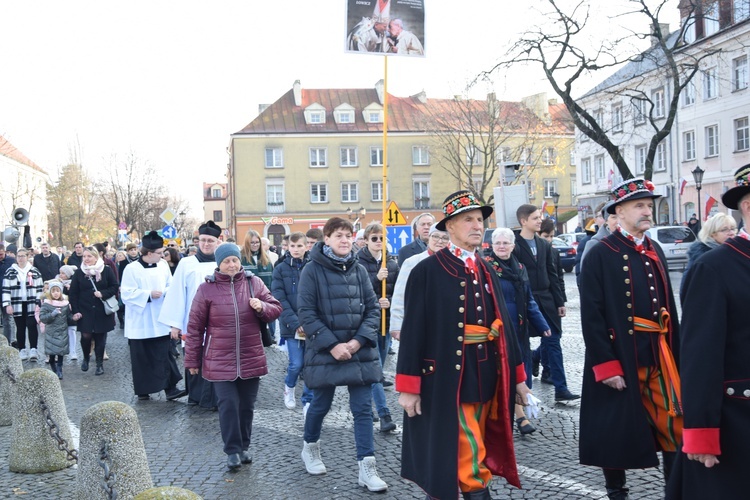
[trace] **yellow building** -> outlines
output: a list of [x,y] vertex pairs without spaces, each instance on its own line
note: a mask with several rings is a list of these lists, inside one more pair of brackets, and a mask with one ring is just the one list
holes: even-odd
[[[250,228],[278,243],[282,234],[322,226],[332,216],[349,217],[357,226],[381,219],[383,196],[397,203],[409,223],[418,213],[431,212],[440,220],[442,200],[457,189],[472,189],[486,202],[504,173],[504,166],[514,162],[522,166],[523,180],[539,181],[539,186],[531,189],[532,201],[541,206],[548,173],[566,181],[547,185],[548,195],[555,191],[561,194],[561,205],[570,203],[570,150],[573,140],[572,131],[556,105],[541,112],[521,103],[451,99],[427,99],[424,93],[404,98],[388,95],[388,183],[384,194],[382,172],[384,157],[382,132],[384,98],[382,81],[372,89],[302,89],[299,81],[272,105],[262,107],[260,114],[244,128],[231,136],[228,178],[228,227],[240,244]],[[481,123],[488,118],[478,110],[489,107],[494,122],[503,122],[503,126],[493,130]],[[464,107],[477,117],[462,116]]]

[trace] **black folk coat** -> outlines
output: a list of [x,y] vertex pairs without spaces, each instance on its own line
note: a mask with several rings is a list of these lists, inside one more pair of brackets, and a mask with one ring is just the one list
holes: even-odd
[[[89,278],[96,280],[93,276],[85,275],[80,268],[76,270],[72,278],[69,293],[69,299],[73,314],[81,313],[81,317],[77,323],[78,331],[85,333],[106,333],[114,329],[116,314],[106,315],[102,300],[116,295],[118,291],[118,280],[114,273],[108,266],[104,264],[100,281],[94,281],[96,289]],[[96,290],[101,291],[102,299],[98,298],[94,295]]]
[[[467,280],[463,262],[445,248],[421,262],[411,271],[405,293],[405,312],[397,364],[396,390],[420,394],[422,414],[411,418],[404,413],[404,433],[402,451],[401,476],[420,485],[432,498],[445,499],[457,498],[458,493],[458,410],[461,382],[466,368],[468,348],[463,344],[467,302]],[[516,381],[522,381],[525,376],[512,321],[507,311],[497,275],[482,258],[477,258],[478,264],[489,279],[495,303],[505,326],[503,334],[507,355],[506,363],[498,363],[501,372],[498,385],[505,384],[508,414],[498,410],[498,420],[487,419],[486,437],[487,455],[485,463],[495,475],[502,475],[511,484],[520,485],[513,451],[512,418]]]
[[[750,301],[750,241],[737,237],[699,258],[691,269],[689,281],[685,286],[681,342],[681,372],[684,419],[683,450],[679,453],[667,490],[667,499],[747,498],[748,492],[746,481],[750,463],[750,335],[750,323],[747,312]],[[717,454],[720,463],[709,469],[699,462],[687,460],[686,452]]]
[[[638,377],[638,351],[636,347],[636,336],[650,334],[635,332],[634,323],[636,300],[651,301],[647,274],[657,274],[662,296],[667,297],[666,304],[657,304],[666,307],[671,316],[671,330],[666,337],[679,367],[679,329],[676,307],[663,251],[651,240],[660,262],[656,263],[636,250],[635,244],[617,232],[605,238],[586,254],[586,264],[581,271],[581,309],[582,331],[586,347],[580,415],[580,462],[585,465],[619,469],[655,467],[659,465],[657,444],[648,421],[648,415],[642,403]],[[618,374],[623,374],[627,388],[621,392],[609,387],[600,381]]]

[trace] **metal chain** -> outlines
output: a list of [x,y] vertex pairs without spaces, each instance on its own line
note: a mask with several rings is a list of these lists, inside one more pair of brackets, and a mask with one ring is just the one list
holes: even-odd
[[17,380],[15,376],[11,370],[10,367],[6,367],[5,372],[5,373],[13,384],[17,382]]
[[67,460],[78,461],[78,450],[69,448],[66,440],[61,437],[59,431],[59,427],[52,417],[50,411],[43,398],[40,398],[40,407],[44,415],[46,423],[49,428],[48,430],[51,437],[57,441],[57,446],[60,451],[66,452],[67,456]]
[[100,482],[107,495],[108,500],[113,500],[117,499],[117,494],[114,488],[116,478],[116,474],[111,470],[112,462],[111,458],[109,455],[108,445],[103,438],[100,442],[100,446],[98,464],[104,471],[104,477]]

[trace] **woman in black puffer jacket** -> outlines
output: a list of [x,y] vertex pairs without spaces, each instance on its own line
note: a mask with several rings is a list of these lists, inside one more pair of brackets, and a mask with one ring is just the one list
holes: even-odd
[[[378,298],[381,309],[385,311],[386,334],[382,335],[382,321],[379,317],[377,336],[379,356],[381,367],[383,368],[390,345],[390,304],[398,275],[399,267],[396,259],[384,251],[384,233],[382,224],[373,222],[366,227],[364,233],[365,245],[358,253],[359,262],[367,271],[375,293]],[[380,420],[380,432],[389,432],[396,429],[396,424],[392,422],[391,414],[387,406],[383,385],[384,380],[372,385],[373,398]],[[384,280],[386,284],[386,295],[382,298],[382,284]],[[385,253],[386,267],[382,268],[382,258]]]
[[375,465],[371,408],[372,402],[371,385],[379,381],[382,375],[377,348],[376,336],[380,309],[366,270],[358,264],[357,256],[352,251],[353,227],[349,221],[339,218],[332,218],[323,226],[324,241],[316,243],[310,252],[310,260],[301,274],[297,301],[299,319],[308,339],[305,353],[304,380],[313,391],[313,399],[306,415],[302,457],[308,472],[314,475],[326,473],[326,469],[320,457],[319,439],[324,417],[328,413],[337,386],[348,386],[359,466],[359,484],[373,491],[384,491],[388,486],[378,477]]

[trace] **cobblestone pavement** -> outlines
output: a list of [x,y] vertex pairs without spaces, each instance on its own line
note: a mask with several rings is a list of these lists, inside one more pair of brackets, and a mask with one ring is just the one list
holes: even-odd
[[[132,405],[138,415],[153,480],[156,486],[176,486],[188,489],[206,498],[333,499],[363,498],[370,495],[385,499],[425,498],[420,489],[399,477],[401,433],[381,434],[374,423],[378,472],[390,487],[386,493],[370,493],[356,485],[358,472],[347,393],[339,388],[331,411],[325,420],[321,439],[323,459],[328,469],[327,475],[312,477],[306,473],[300,457],[303,429],[301,406],[289,411],[283,404],[283,379],[287,361],[285,353],[276,349],[267,349],[270,373],[261,382],[253,427],[252,464],[235,473],[226,472],[217,413],[185,405],[185,399],[168,403],[162,394],[142,403],[133,395],[128,348],[120,330],[109,334],[104,376],[95,377],[93,368],[83,374],[77,362],[66,362],[62,385],[69,418],[73,426],[79,425],[84,412],[94,403],[114,399]],[[515,443],[523,490],[510,487],[501,479],[493,481],[493,497],[519,499],[589,499],[606,498],[599,469],[578,465],[579,403],[555,404],[553,387],[541,384],[535,379],[534,391],[543,404],[534,435],[522,437],[516,432]],[[12,427],[0,427],[0,498],[26,497],[36,499],[75,498],[76,467],[45,474],[17,474],[8,471],[8,452]],[[563,321],[563,346],[568,383],[572,392],[580,392],[584,349],[580,328],[580,306],[574,275],[566,274],[568,316]],[[657,499],[663,497],[663,482],[660,470],[628,471],[628,481],[633,499]],[[403,412],[398,410],[396,392],[387,387],[388,404],[400,429]],[[386,365],[386,377],[392,380],[395,369],[395,356],[390,356]],[[679,286],[679,274],[672,273],[675,291]],[[34,368],[34,363],[25,362],[25,369]]]

